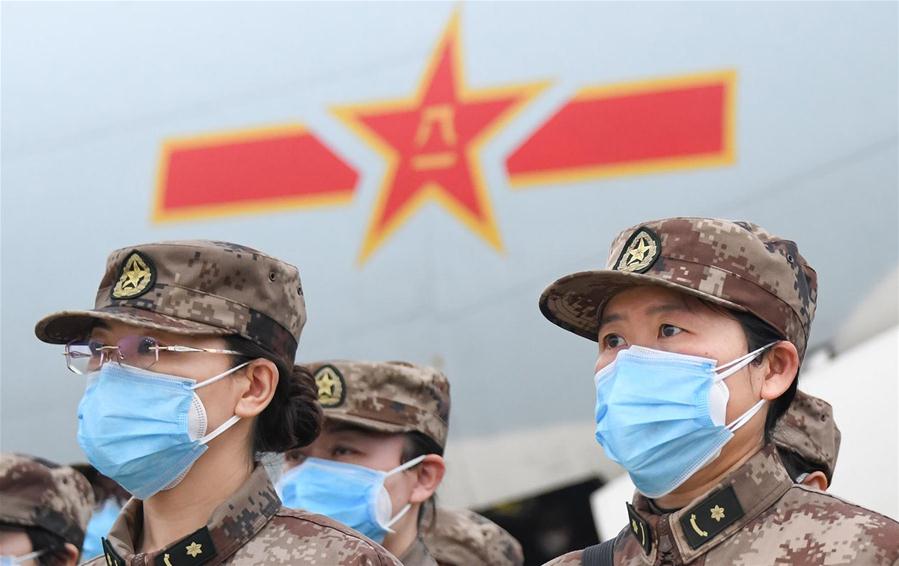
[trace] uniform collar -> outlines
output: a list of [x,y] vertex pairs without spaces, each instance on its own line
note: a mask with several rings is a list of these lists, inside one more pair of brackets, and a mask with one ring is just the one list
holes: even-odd
[[792,480],[784,468],[774,446],[768,443],[741,466],[726,476],[713,487],[677,511],[663,512],[644,496],[636,493],[632,505],[628,505],[630,533],[643,549],[644,558],[651,562],[657,550],[672,554],[674,545],[683,563],[689,563],[714,548],[755,518],[775,502],[793,486]]
[[264,467],[258,463],[250,478],[227,500],[215,508],[205,526],[161,550],[148,553],[135,553],[135,546],[142,532],[143,502],[133,498],[127,503],[104,541],[103,547],[108,566],[123,566],[134,564],[134,558],[138,558],[137,564],[160,566],[199,566],[203,564],[219,564],[248,542],[262,529],[282,505]]
[[437,566],[437,562],[432,556],[420,536],[415,539],[413,544],[399,558],[400,562],[407,566]]

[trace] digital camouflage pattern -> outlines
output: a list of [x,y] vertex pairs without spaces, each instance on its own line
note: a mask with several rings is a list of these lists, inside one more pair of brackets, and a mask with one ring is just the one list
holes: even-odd
[[755,224],[708,218],[669,218],[645,223],[623,230],[613,242],[605,269],[575,273],[562,277],[547,288],[539,299],[540,309],[549,320],[567,330],[596,341],[600,314],[606,302],[619,291],[636,285],[657,284],[683,291],[728,308],[749,312],[768,323],[796,345],[801,359],[805,351],[817,300],[817,275],[799,253],[796,243],[771,234]]
[[86,527],[94,507],[93,491],[89,483],[80,473],[68,466],[63,466],[41,459],[23,455],[4,453],[0,455],[0,524],[15,525],[23,527],[38,527],[57,535],[78,548],[82,546]]
[[488,519],[472,511],[466,510],[451,510],[438,507],[433,523],[423,526],[425,545],[440,566],[465,566],[482,564],[493,566],[521,566],[525,561],[520,543],[506,531]]
[[143,244],[115,250],[108,258],[105,273],[98,288],[94,309],[56,312],[37,322],[35,333],[41,341],[58,344],[87,337],[95,320],[111,320],[178,334],[239,335],[257,344],[292,366],[301,332],[306,320],[304,297],[297,268],[254,249],[226,242],[195,240]]
[[399,557],[400,562],[405,566],[439,566],[437,562],[432,555],[429,548],[425,546],[423,540],[418,536],[410,547]]
[[135,542],[141,537],[134,527],[141,524],[142,501],[131,499],[114,524],[108,536],[106,555],[97,557],[86,563],[91,566],[156,566],[241,565],[400,566],[399,561],[379,545],[358,532],[326,517],[283,507],[263,466],[258,465],[249,480],[228,500],[215,509],[205,527],[163,549],[149,553],[135,553]]
[[450,406],[450,388],[447,378],[439,370],[406,362],[320,361],[306,366],[314,377],[324,415],[327,419],[354,424],[380,432],[395,433],[418,431],[434,440],[441,447],[445,446],[448,430]]
[[[794,566],[899,565],[899,523],[834,496],[793,482],[782,465],[773,445],[768,445],[704,494],[676,512],[663,513],[641,494],[634,494],[632,522],[619,533],[614,552],[614,564],[634,566],[653,565],[719,565],[748,566],[786,564]],[[583,551],[577,551],[548,562],[547,566],[580,566]],[[734,496],[729,501],[721,494]]]
[[828,402],[798,390],[788,409],[778,421],[772,433],[772,440],[776,446],[796,453],[810,463],[818,465],[831,482],[833,476],[840,447],[841,433],[834,420],[832,407]]

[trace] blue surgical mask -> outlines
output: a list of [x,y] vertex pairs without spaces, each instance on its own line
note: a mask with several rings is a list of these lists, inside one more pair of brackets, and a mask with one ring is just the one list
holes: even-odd
[[180,482],[194,463],[207,449],[207,443],[235,424],[240,418],[234,415],[208,435],[205,409],[195,390],[213,384],[245,366],[247,362],[200,383],[190,379],[145,370],[117,363],[107,363],[91,376],[78,408],[78,441],[89,461],[100,473],[112,479],[139,499],[145,499],[164,489],[170,489]]
[[723,446],[733,438],[733,433],[751,419],[764,404],[762,399],[733,422],[724,424],[729,391],[723,380],[747,365],[766,349],[768,345],[718,368],[713,359],[661,351],[636,346],[620,351],[614,361],[596,374],[596,438],[608,457],[625,468],[637,489],[647,497],[654,498],[670,493],[696,472],[718,456]]
[[394,516],[389,494],[384,485],[388,477],[413,467],[425,459],[423,455],[387,472],[379,471],[362,466],[315,458],[308,458],[303,463],[284,474],[277,484],[277,490],[285,506],[325,515],[344,524],[381,543],[388,532],[394,532],[389,528],[405,515],[411,506],[407,504]]
[[102,507],[94,511],[88,524],[85,532],[85,536],[81,552],[82,558],[87,559],[103,554],[101,538],[107,536],[120,512],[122,508],[115,499],[110,498],[105,501]]
[[39,550],[20,556],[0,555],[0,566],[15,566],[39,557],[44,554],[47,550]]

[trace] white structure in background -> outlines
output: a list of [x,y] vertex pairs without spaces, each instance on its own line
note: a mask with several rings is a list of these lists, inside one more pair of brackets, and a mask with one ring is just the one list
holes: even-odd
[[[842,433],[841,445],[830,493],[899,520],[899,421],[896,416],[899,400],[899,280],[897,268],[877,286],[857,309],[834,339],[832,345],[835,357],[829,358],[822,354],[810,356],[800,377],[800,386],[804,391],[827,400],[833,407],[835,420]],[[599,535],[603,539],[612,537],[628,522],[624,503],[632,498],[634,487],[626,474],[619,474],[592,495],[591,504]]]

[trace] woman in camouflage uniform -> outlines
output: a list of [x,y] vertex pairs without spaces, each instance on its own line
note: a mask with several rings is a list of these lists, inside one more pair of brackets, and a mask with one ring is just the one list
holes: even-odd
[[816,273],[799,253],[795,243],[776,236],[751,223],[702,218],[671,218],[642,224],[622,231],[613,243],[606,269],[569,274],[547,287],[540,299],[541,312],[554,324],[598,343],[595,381],[597,389],[596,437],[608,456],[626,468],[638,491],[628,509],[629,523],[616,538],[598,546],[565,555],[551,562],[555,566],[585,564],[668,565],[695,564],[792,564],[796,565],[895,564],[899,561],[899,525],[893,520],[792,481],[770,437],[776,423],[792,402],[816,307]]
[[93,310],[59,312],[43,318],[35,327],[38,339],[64,345],[68,368],[87,377],[87,388],[79,406],[79,442],[92,465],[133,494],[102,544],[104,553],[90,564],[124,565],[195,566],[202,564],[397,564],[394,558],[376,543],[330,519],[282,507],[264,467],[257,462],[259,453],[283,451],[310,443],[319,432],[321,416],[310,375],[293,371],[293,362],[306,312],[297,268],[250,248],[223,242],[189,241],[148,244],[117,250],[110,255]]

